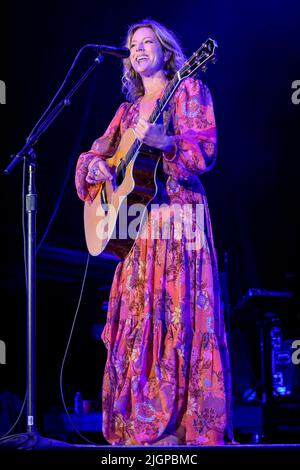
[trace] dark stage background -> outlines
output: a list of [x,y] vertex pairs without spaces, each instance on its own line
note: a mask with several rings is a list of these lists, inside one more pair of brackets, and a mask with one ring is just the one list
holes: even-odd
[[[121,45],[128,24],[148,16],[162,22],[176,32],[188,57],[210,36],[219,43],[218,60],[202,77],[213,95],[218,131],[218,161],[212,172],[203,175],[202,181],[207,191],[221,273],[226,271],[225,256],[228,260],[227,276],[223,276],[228,285],[227,317],[233,361],[235,400],[242,400],[246,389],[257,388],[259,400],[260,356],[257,339],[259,331],[250,307],[249,323],[240,322],[241,310],[237,306],[249,288],[292,293],[292,303],[283,307],[284,340],[300,338],[298,327],[299,303],[299,131],[300,105],[292,102],[292,83],[300,79],[299,2],[295,0],[279,1],[174,1],[164,2],[154,0],[147,5],[140,2],[105,2],[75,0],[62,2],[10,2],[1,16],[1,58],[0,79],[6,83],[6,103],[0,107],[1,271],[0,293],[1,301],[0,338],[6,345],[6,364],[0,364],[1,390],[17,395],[22,401],[26,390],[25,363],[26,307],[21,216],[22,176],[21,164],[10,177],[2,175],[11,155],[21,149],[28,134],[58,88],[80,47],[87,43]],[[77,197],[74,186],[74,169],[78,155],[89,148],[95,138],[102,134],[123,98],[120,91],[121,63],[118,58],[107,57],[73,98],[71,104],[38,143],[37,181],[38,203],[37,226],[37,244],[41,241],[52,217],[52,224],[37,254],[37,310],[38,410],[41,428],[43,413],[60,406],[59,371],[80,293],[87,254],[82,220],[83,204]],[[105,307],[116,262],[110,260],[92,259],[64,371],[64,391],[67,405],[72,407],[75,390],[81,390],[85,398],[96,400],[100,407],[101,383],[106,351],[98,337],[105,320]],[[87,52],[76,68],[75,77],[95,56]],[[278,304],[264,308],[276,310]]]

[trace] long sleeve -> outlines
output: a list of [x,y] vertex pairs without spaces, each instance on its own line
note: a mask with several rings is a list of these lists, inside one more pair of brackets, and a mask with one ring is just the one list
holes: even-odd
[[164,153],[164,167],[167,174],[174,177],[187,179],[193,174],[201,174],[210,170],[214,165],[216,158],[217,141],[216,128],[213,106],[211,95],[208,88],[199,80],[188,78],[183,81],[176,93],[174,97],[174,106],[172,115],[173,127],[173,131],[175,143],[175,149],[173,154]]
[[86,178],[88,171],[88,167],[92,160],[96,158],[103,159],[108,158],[113,156],[119,144],[121,136],[120,129],[121,120],[130,103],[124,101],[120,106],[111,122],[103,135],[95,140],[90,151],[82,153],[79,157],[77,162],[75,176],[75,184],[79,198],[85,201],[92,201],[99,190],[101,183],[92,185],[86,182]]

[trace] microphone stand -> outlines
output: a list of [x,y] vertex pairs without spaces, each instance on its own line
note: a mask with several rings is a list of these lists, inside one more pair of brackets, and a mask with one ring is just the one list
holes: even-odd
[[70,91],[56,106],[48,115],[33,134],[30,135],[24,146],[16,155],[12,155],[12,160],[3,172],[9,176],[19,163],[24,159],[27,169],[28,191],[26,195],[26,264],[25,268],[27,280],[26,291],[26,336],[27,340],[26,363],[26,371],[27,387],[26,391],[27,409],[27,432],[23,434],[8,436],[0,440],[0,446],[29,449],[34,448],[47,448],[54,445],[62,447],[71,445],[58,441],[41,438],[37,430],[36,407],[36,297],[36,225],[37,197],[35,181],[37,155],[34,146],[40,137],[55,120],[66,106],[70,105],[72,96],[86,79],[103,59],[103,55],[99,53],[94,62],[76,83]]

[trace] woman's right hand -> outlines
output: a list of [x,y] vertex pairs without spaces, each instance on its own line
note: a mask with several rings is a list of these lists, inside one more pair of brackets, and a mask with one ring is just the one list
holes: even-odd
[[92,160],[88,166],[88,172],[86,178],[86,182],[90,184],[96,184],[103,181],[112,180],[112,176],[109,167],[105,161],[97,158],[97,160]]

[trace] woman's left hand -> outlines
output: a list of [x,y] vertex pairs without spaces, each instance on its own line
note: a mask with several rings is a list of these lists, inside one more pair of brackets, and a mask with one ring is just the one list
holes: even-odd
[[142,118],[139,118],[136,127],[133,129],[137,138],[142,142],[151,147],[157,148],[167,152],[171,150],[174,146],[174,142],[172,136],[167,136],[164,132],[164,126],[160,124],[152,124]]

